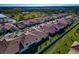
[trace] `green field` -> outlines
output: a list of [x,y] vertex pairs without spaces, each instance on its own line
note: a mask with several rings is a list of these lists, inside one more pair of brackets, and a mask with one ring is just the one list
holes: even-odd
[[[59,40],[59,41],[50,47],[44,52],[42,53],[46,54],[50,54],[55,53],[53,54],[58,53],[62,53],[60,54],[64,53],[63,54],[68,52],[70,47],[71,47],[72,42],[73,43],[71,39],[72,37],[74,41],[75,40],[74,37],[74,35],[72,35],[76,30],[77,29],[79,25],[73,29]],[[54,39],[59,38],[57,37],[61,35],[57,34],[56,35],[51,37],[52,36],[49,36],[49,40],[48,40],[42,44],[38,47],[38,52],[37,53],[45,47],[50,43],[52,42],[50,41],[56,40]],[[72,26],[68,26],[63,33],[67,31],[79,22],[75,20],[74,21],[71,25]]]
[[16,20],[18,21],[31,19],[43,16],[47,16],[48,14],[47,13],[39,12],[32,12],[26,13],[22,14],[24,13],[18,13],[18,11],[15,15],[15,13],[8,13],[4,15],[11,17],[12,17]]

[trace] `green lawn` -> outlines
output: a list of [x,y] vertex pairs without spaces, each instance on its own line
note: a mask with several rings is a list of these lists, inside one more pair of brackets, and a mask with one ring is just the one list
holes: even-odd
[[[54,36],[53,37],[49,36],[49,40],[48,40],[39,46],[38,47],[38,51],[39,51],[46,46],[53,40],[58,37],[58,34]],[[41,47],[41,48],[40,49],[40,47]]]

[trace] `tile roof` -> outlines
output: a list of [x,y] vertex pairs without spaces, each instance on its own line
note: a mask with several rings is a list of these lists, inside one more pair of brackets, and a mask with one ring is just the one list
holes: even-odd
[[67,20],[63,19],[61,20],[58,21],[58,22],[63,24],[67,24]]
[[50,33],[48,32],[52,33],[55,33],[56,31],[55,25],[54,27],[52,24],[49,24],[47,25],[42,26],[42,30],[43,28],[46,32]]
[[4,23],[6,24],[2,26],[8,30],[12,27],[15,27],[16,29],[16,26],[10,23]]
[[17,22],[15,25],[19,28],[24,28],[25,26],[26,25],[22,22]]
[[37,29],[33,29],[28,32],[30,32],[38,36],[38,38],[43,38],[45,34],[45,33]]
[[21,39],[22,44],[30,43],[37,39],[37,35],[33,34],[28,32],[27,34],[27,32],[22,34],[20,39]]
[[79,42],[75,41],[72,45],[69,52],[67,53],[72,54],[79,54]]

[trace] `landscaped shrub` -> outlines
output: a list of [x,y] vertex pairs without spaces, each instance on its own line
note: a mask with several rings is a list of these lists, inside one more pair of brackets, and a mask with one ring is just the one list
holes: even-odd
[[1,34],[3,35],[8,33],[8,30],[6,28],[2,28],[0,31]]
[[75,31],[78,33],[79,33],[79,28]]

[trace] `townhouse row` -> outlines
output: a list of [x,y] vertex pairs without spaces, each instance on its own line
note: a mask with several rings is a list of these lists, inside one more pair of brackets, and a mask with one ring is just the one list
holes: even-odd
[[42,24],[37,28],[33,28],[27,31],[24,31],[19,33],[15,35],[7,35],[0,39],[0,46],[1,50],[0,48],[0,53],[15,53],[19,52],[20,53],[30,48],[31,46],[31,49],[35,46],[44,41],[48,40],[49,38],[49,34],[53,35],[52,36],[57,33],[62,29],[62,30],[66,28],[65,27],[69,26],[72,22],[73,24],[73,20],[71,16],[70,18],[66,18],[62,19],[61,17],[61,19],[57,19],[52,22],[53,23],[46,24]]
[[47,22],[51,20],[53,20],[57,18],[59,18],[67,16],[67,14],[54,14],[47,16],[40,17],[32,19],[27,20],[17,21],[4,15],[0,14],[0,35],[4,35],[8,33],[12,33],[12,32],[20,30],[28,27],[31,26],[43,23],[43,22]]

